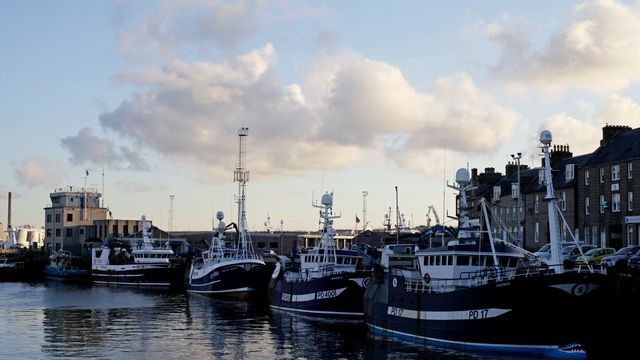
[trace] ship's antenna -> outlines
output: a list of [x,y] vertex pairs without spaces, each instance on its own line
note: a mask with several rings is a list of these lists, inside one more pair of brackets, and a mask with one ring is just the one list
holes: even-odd
[[102,203],[101,207],[105,208],[104,207],[104,203],[105,185],[105,177],[104,168],[102,168]]
[[367,222],[366,221],[366,199],[368,195],[368,191],[367,190],[363,190],[365,191],[362,191],[363,201],[363,216],[362,223],[363,221],[362,231],[365,231]]
[[398,188],[399,187],[395,186],[395,190],[396,208],[396,244],[400,243],[399,242],[399,235],[400,225],[399,227],[400,219],[399,209],[398,200]]
[[245,169],[246,157],[246,152],[244,138],[248,137],[248,128],[244,127],[238,130],[239,144],[239,161],[234,173],[234,181],[238,181],[238,215],[240,243],[241,248],[240,255],[245,258],[248,257],[252,258],[255,257],[252,244],[247,231],[246,214],[245,205],[246,197],[245,192],[246,188],[246,184],[249,180],[249,171]]
[[174,230],[173,227],[173,209],[174,195],[169,195],[170,202],[169,213],[168,231],[171,232]]

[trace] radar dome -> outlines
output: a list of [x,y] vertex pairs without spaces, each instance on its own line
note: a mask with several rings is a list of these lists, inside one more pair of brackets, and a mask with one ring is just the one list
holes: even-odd
[[323,205],[328,206],[332,206],[332,195],[327,193],[322,196],[322,200],[321,201]]
[[469,182],[469,174],[466,168],[461,168],[456,171],[456,182],[461,184],[465,184]]
[[216,217],[218,220],[222,220],[224,218],[224,214],[223,211],[219,211],[216,213]]
[[548,130],[543,130],[540,134],[540,142],[546,145],[547,145],[551,144],[552,140],[552,135],[550,131]]

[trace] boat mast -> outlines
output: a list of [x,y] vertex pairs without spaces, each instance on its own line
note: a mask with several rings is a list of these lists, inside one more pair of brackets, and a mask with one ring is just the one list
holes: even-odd
[[557,212],[556,200],[552,178],[552,171],[550,157],[550,145],[552,141],[552,133],[548,130],[543,130],[540,134],[540,138],[541,148],[544,155],[544,166],[543,168],[544,180],[547,192],[543,200],[547,202],[550,237],[551,254],[550,261],[551,265],[550,267],[554,269],[556,273],[562,273],[564,270],[561,261],[561,246],[559,232],[559,221]]
[[238,130],[239,144],[239,161],[234,172],[234,182],[238,182],[238,201],[239,251],[238,256],[242,258],[254,258],[255,256],[250,238],[247,229],[245,203],[245,196],[246,184],[249,180],[249,171],[245,169],[246,155],[245,143],[244,143],[243,139],[248,136],[248,128],[244,127]]
[[395,190],[396,210],[396,244],[399,244],[399,240],[400,220],[399,208],[398,201],[398,188],[399,187],[395,186]]
[[[336,232],[332,225],[333,223],[333,219],[340,218],[340,215],[330,215],[330,211],[332,210],[333,200],[332,194],[326,193],[322,196],[321,205],[312,204],[313,207],[320,208],[323,220],[323,227],[320,247],[323,251],[321,256],[322,262],[319,270],[324,273],[333,271],[333,266],[337,263],[335,238]],[[319,261],[320,252],[316,252],[316,263],[320,262]]]

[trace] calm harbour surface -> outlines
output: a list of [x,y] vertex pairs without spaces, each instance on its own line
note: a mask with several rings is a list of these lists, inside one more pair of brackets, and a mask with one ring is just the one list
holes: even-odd
[[77,358],[122,359],[255,359],[446,359],[488,358],[486,355],[475,355],[405,343],[375,339],[368,335],[364,322],[340,322],[325,320],[317,320],[270,310],[266,304],[242,301],[223,301],[180,292],[170,293],[147,290],[93,286],[48,281],[43,283],[0,282],[0,358],[18,359]]

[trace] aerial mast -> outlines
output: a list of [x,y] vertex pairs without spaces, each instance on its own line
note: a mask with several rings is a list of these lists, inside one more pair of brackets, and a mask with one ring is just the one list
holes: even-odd
[[234,172],[234,182],[238,182],[238,201],[239,250],[239,255],[244,258],[249,257],[255,257],[252,244],[247,231],[246,215],[245,202],[246,198],[245,196],[246,184],[249,180],[249,171],[245,169],[246,159],[246,145],[244,140],[248,135],[248,128],[243,127],[238,130],[239,144],[239,161]]

